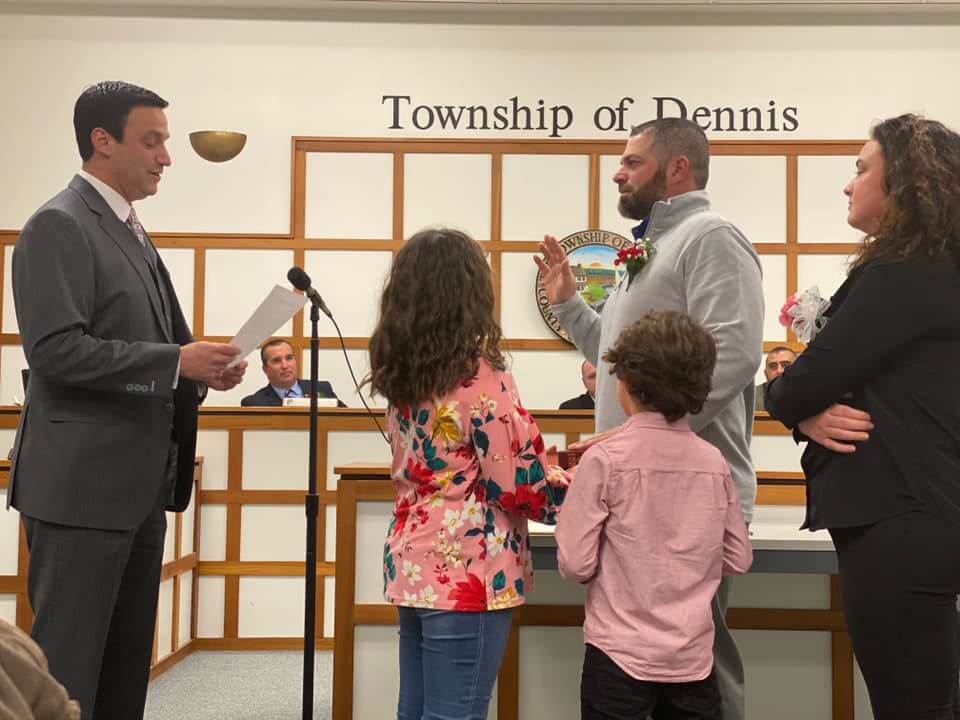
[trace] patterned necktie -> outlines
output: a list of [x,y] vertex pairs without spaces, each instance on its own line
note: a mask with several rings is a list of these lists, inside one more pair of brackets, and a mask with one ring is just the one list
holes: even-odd
[[147,246],[146,236],[145,232],[133,207],[131,205],[129,217],[126,223],[145,250]]
[[292,397],[296,397],[295,391],[291,388],[293,387],[289,388],[285,391],[285,396],[283,396],[287,398]]

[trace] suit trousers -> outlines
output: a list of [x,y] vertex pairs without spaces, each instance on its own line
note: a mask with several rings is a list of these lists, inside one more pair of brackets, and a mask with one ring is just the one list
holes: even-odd
[[165,487],[152,510],[137,529],[117,531],[60,525],[22,516],[30,555],[27,593],[36,616],[31,634],[47,656],[51,673],[65,686],[71,697],[80,703],[83,720],[138,720],[143,717],[152,651],[166,525],[165,504],[168,492]]

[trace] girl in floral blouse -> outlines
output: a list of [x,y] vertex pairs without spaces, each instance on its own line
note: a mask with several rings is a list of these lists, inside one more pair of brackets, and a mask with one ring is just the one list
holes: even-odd
[[382,296],[379,321],[370,341],[371,388],[389,401],[387,417],[393,455],[392,477],[398,495],[384,548],[383,571],[386,600],[399,606],[400,640],[400,682],[398,720],[440,717],[484,720],[508,635],[513,607],[521,605],[532,586],[532,567],[526,520],[554,523],[566,490],[568,476],[559,468],[548,466],[542,435],[522,404],[500,349],[501,330],[494,316],[494,296],[490,269],[478,244],[462,232],[441,228],[418,232],[398,252]]

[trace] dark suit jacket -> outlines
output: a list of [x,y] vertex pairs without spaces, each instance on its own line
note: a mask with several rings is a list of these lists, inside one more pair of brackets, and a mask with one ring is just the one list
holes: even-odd
[[171,303],[172,329],[164,318],[159,294],[139,241],[90,184],[76,175],[67,188],[42,207],[26,222],[13,253],[13,293],[25,354],[31,373],[12,458],[9,502],[26,515],[53,523],[105,529],[132,529],[154,508],[165,481],[167,460],[173,443],[177,450],[175,493],[168,509],[185,510],[192,490],[198,399],[197,385],[181,376],[174,392],[180,345],[193,341],[163,262],[159,270]]
[[[281,399],[269,384],[241,400],[241,406],[248,407],[279,407],[283,405]],[[317,381],[317,398],[337,398],[330,383],[326,381]],[[297,379],[305,397],[309,397],[311,385],[309,380]],[[343,402],[338,399],[338,407],[347,407]]]
[[810,441],[802,459],[808,485],[807,525],[815,529],[866,525],[909,510],[923,509],[960,524],[960,312],[960,274],[950,261],[913,260],[905,262],[873,262],[851,276],[831,299],[827,324],[783,375],[766,384],[766,410],[789,427],[828,408],[832,403],[842,402],[869,412],[875,427],[867,442],[857,443],[856,453],[838,455]]
[[572,409],[595,409],[595,400],[587,393],[583,393],[583,394],[565,401],[560,404],[559,409],[563,410]]

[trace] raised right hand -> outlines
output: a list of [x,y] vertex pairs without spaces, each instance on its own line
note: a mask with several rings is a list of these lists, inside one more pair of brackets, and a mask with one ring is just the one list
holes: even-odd
[[831,451],[848,454],[856,451],[856,446],[850,443],[857,441],[865,441],[869,439],[868,431],[874,428],[870,415],[864,411],[842,404],[835,404],[826,410],[802,421],[797,426],[801,432],[813,441]]
[[560,304],[572,298],[576,291],[575,279],[566,256],[556,238],[550,235],[545,235],[544,240],[539,245],[539,249],[544,257],[534,256],[535,262],[543,274],[543,282],[547,297],[551,304]]
[[180,375],[188,379],[216,387],[228,364],[240,353],[240,348],[231,344],[200,341],[185,345],[180,348]]

